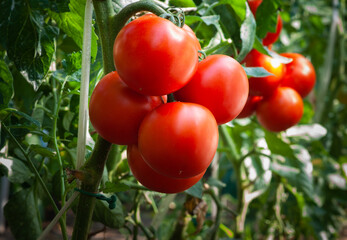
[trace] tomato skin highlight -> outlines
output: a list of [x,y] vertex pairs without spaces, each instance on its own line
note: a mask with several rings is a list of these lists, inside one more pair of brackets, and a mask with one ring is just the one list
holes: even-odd
[[188,189],[197,183],[204,175],[205,171],[193,177],[189,178],[171,178],[158,173],[151,168],[144,160],[139,151],[137,145],[129,145],[127,148],[127,153],[128,163],[132,173],[137,180],[143,185],[149,189],[155,191],[163,193],[178,193],[184,191]]
[[285,57],[293,59],[292,62],[285,65],[286,71],[282,81],[281,86],[289,87],[295,89],[303,98],[307,96],[311,91],[314,87],[316,80],[316,75],[315,70],[313,66],[309,60],[302,55],[297,53],[282,53],[281,55]]
[[256,78],[254,77],[249,78],[249,89],[250,95],[259,96],[270,96],[276,89],[281,83],[283,77],[285,73],[285,66],[280,61],[276,59],[261,53],[254,49],[245,57],[244,62],[247,67],[262,67],[274,75],[269,76]]
[[248,92],[249,91],[247,75],[241,65],[234,59],[225,55],[210,55],[199,63],[197,70],[188,84],[178,91],[174,93],[175,98],[180,101],[197,103],[206,107],[212,112],[215,117],[218,124],[222,124],[233,120],[242,110],[247,100]]
[[147,164],[153,168],[157,172],[163,175],[174,178],[189,178],[198,175],[207,169],[214,157],[218,144],[218,127],[215,119],[211,112],[206,108],[200,105],[194,103],[173,102],[162,105],[155,109],[145,117],[140,126],[138,140],[138,147]]
[[249,95],[248,97],[245,105],[241,112],[236,118],[240,119],[242,118],[246,118],[252,116],[253,114],[256,110],[258,104],[262,99],[262,97],[260,96],[255,96]]
[[115,66],[121,78],[130,88],[139,93],[146,95],[157,96],[169,94],[183,87],[190,79],[196,70],[198,62],[197,41],[187,30],[178,27],[168,20],[151,14],[149,14],[138,18],[126,25],[119,33],[115,40],[113,52]]
[[114,144],[125,145],[137,143],[138,130],[141,122],[145,115],[151,111],[156,107],[162,104],[160,97],[148,96],[140,95],[129,88],[120,78],[117,72],[115,71],[104,76],[96,86],[92,94],[89,105],[89,112],[90,120],[97,133],[106,140]]
[[294,89],[286,87],[280,87],[276,89],[273,95],[260,101],[258,104],[256,111],[256,115],[259,123],[266,129],[270,131],[277,132],[283,131],[297,124],[300,120],[303,114],[303,102],[301,97]]

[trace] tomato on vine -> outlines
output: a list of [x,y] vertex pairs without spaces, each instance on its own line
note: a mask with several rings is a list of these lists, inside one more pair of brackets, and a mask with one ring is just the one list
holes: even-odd
[[133,144],[137,142],[138,129],[142,120],[145,116],[148,113],[158,106],[162,104],[160,97],[150,96],[146,96],[139,94],[128,87],[126,85],[120,78],[117,72],[115,71],[104,76],[97,85],[94,90],[91,97],[89,107],[89,114],[91,123],[99,135],[111,143],[123,145]]
[[[281,32],[283,25],[282,19],[279,14],[277,17],[276,28],[275,32],[268,32],[264,38],[263,39],[263,45],[268,46],[272,44],[277,41]],[[254,16],[255,18],[256,16],[256,12],[259,6],[262,2],[262,0],[248,0],[248,3],[251,10]]]
[[174,178],[189,178],[200,174],[207,169],[215,154],[218,144],[218,127],[215,119],[212,113],[205,107],[194,103],[173,102],[162,105],[155,109],[146,116],[142,122],[139,130],[138,141],[138,147],[147,164],[160,174]]
[[292,62],[285,65],[286,71],[282,81],[281,86],[286,86],[294,89],[304,98],[310,93],[314,86],[316,81],[316,75],[315,70],[313,66],[309,60],[302,55],[297,53],[282,53],[281,55],[288,58],[292,58]]
[[277,59],[261,53],[254,49],[245,57],[244,62],[247,67],[262,67],[272,74],[274,75],[263,77],[257,77],[259,78],[253,77],[249,78],[249,91],[251,95],[262,96],[270,96],[276,89],[280,84],[285,73],[285,66]]
[[293,126],[299,122],[303,114],[303,102],[301,97],[294,89],[287,87],[279,87],[271,96],[260,101],[257,106],[256,113],[257,118],[260,124],[266,129],[270,131],[276,132],[283,131]]
[[247,76],[241,65],[234,59],[225,55],[210,55],[199,63],[197,70],[188,84],[178,91],[174,93],[176,99],[180,101],[197,103],[206,107],[212,112],[215,117],[218,124],[222,124],[233,120],[242,110],[246,102],[249,89]]
[[188,189],[197,183],[204,175],[205,171],[197,175],[190,178],[174,178],[168,177],[157,172],[152,169],[144,160],[136,145],[129,145],[127,149],[127,153],[128,163],[131,171],[135,178],[143,185],[149,189],[155,191],[165,193],[178,193],[184,191]]
[[140,94],[157,96],[169,94],[179,89],[189,82],[191,77],[195,72],[198,64],[197,39],[185,29],[179,27],[168,20],[152,14],[148,14],[138,18],[129,23],[121,30],[115,40],[113,53],[115,66],[122,80],[131,88]]
[[256,110],[256,108],[258,104],[262,99],[262,97],[260,96],[255,96],[249,95],[248,97],[245,105],[241,112],[237,117],[238,119],[242,118],[246,118],[251,116]]

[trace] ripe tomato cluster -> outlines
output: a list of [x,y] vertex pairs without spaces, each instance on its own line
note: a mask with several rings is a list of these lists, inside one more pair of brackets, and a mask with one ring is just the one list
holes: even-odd
[[[199,56],[200,44],[193,31],[186,25],[181,28],[166,19],[151,14],[147,14],[136,19],[126,25],[119,33],[114,42],[114,61],[117,71],[112,72],[103,77],[95,88],[90,100],[89,111],[91,123],[100,136],[115,144],[128,145],[127,152],[129,166],[135,178],[146,187],[152,190],[168,193],[174,193],[184,191],[192,186],[201,179],[214,157],[218,144],[218,125],[231,121],[241,112],[246,102],[249,91],[247,75],[241,65],[231,57],[224,55],[212,55],[199,62]],[[177,100],[167,102],[167,94],[171,94]]]
[[[303,114],[303,98],[307,96],[313,88],[316,80],[315,71],[310,61],[300,54],[296,53],[286,53],[280,54],[284,57],[292,59],[291,63],[285,64],[281,63],[280,60],[261,53],[254,49],[246,56],[244,62],[247,67],[262,67],[273,75],[258,78],[252,77],[249,80],[249,94],[248,99],[243,111],[239,114],[238,118],[243,118],[251,116],[255,112],[259,122],[266,130],[277,132],[285,130],[299,122]],[[275,37],[269,42],[268,34],[263,40],[263,45],[271,44],[276,41],[280,33],[282,24],[279,17],[276,33],[274,33]],[[254,15],[257,7],[261,4],[262,0],[249,0],[248,2]]]

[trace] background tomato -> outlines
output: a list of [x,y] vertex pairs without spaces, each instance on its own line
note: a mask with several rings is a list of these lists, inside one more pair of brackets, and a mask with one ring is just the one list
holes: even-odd
[[264,128],[270,131],[278,132],[285,130],[290,127],[293,126],[299,122],[303,114],[303,102],[301,97],[296,91],[291,88],[285,87],[280,87],[276,89],[273,95],[259,102],[256,111],[256,115],[259,122]]
[[285,71],[285,66],[277,59],[271,57],[267,55],[261,53],[254,49],[245,57],[244,62],[247,67],[262,67],[274,75],[269,76],[256,78],[254,77],[249,78],[249,91],[251,95],[262,96],[270,96],[274,91],[280,84],[284,75]]
[[215,117],[218,124],[222,124],[233,120],[242,110],[246,102],[249,89],[247,76],[241,65],[234,59],[225,55],[210,55],[198,64],[198,68],[191,80],[187,85],[174,94],[176,99],[180,101],[197,103],[206,107],[212,112]]
[[197,183],[204,175],[205,171],[193,177],[189,178],[171,178],[158,173],[151,168],[144,160],[139,151],[137,145],[129,145],[127,149],[127,153],[128,163],[132,173],[137,180],[143,185],[149,189],[159,192],[166,193],[176,193],[181,192],[188,189]]
[[218,129],[216,121],[211,112],[206,108],[200,105],[193,103],[172,102],[160,106],[147,115],[142,122],[139,130],[138,145],[140,151],[145,160],[155,171],[166,176],[176,178],[189,178],[198,175],[207,169],[213,158],[218,145]]
[[260,96],[255,96],[249,95],[247,99],[246,103],[240,114],[236,117],[239,118],[245,118],[249,117],[255,112],[258,102],[262,100],[262,97]]
[[295,89],[303,98],[308,95],[314,86],[316,81],[316,77],[315,70],[311,62],[302,55],[297,53],[283,53],[282,56],[293,59],[292,62],[285,65],[286,71],[281,84],[282,86],[286,86]]
[[[283,25],[282,19],[281,18],[279,14],[277,17],[276,29],[275,32],[268,32],[264,38],[263,39],[263,45],[268,46],[272,44],[277,41],[282,29]],[[252,12],[254,16],[255,18],[257,9],[262,2],[262,0],[248,0],[248,3]]]
[[114,60],[117,71],[124,82],[132,89],[142,94],[161,96],[175,91],[186,85],[196,70],[198,62],[197,41],[187,30],[178,27],[168,20],[151,14],[141,17],[127,24],[119,33],[114,44]]
[[280,15],[278,15],[277,20],[276,28],[275,32],[268,32],[264,38],[263,39],[263,45],[268,46],[272,44],[277,41],[281,32],[283,25],[282,19]]
[[160,97],[149,96],[145,96],[137,93],[132,90],[123,83],[116,71],[114,71],[104,76],[97,85],[94,90],[91,97],[89,107],[89,114],[91,123],[100,136],[112,143],[123,145],[125,145],[137,143],[138,130],[141,122],[145,115],[162,103]]

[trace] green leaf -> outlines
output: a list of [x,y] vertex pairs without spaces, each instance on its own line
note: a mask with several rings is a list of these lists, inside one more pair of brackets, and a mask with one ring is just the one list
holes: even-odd
[[70,0],[58,0],[60,1],[54,0],[30,0],[30,4],[32,8],[43,9],[51,9],[52,11],[59,12],[66,12],[70,11],[68,4],[69,4]]
[[282,2],[282,0],[263,0],[261,4],[259,6],[256,13],[257,27],[257,34],[260,38],[264,38],[267,33],[270,32],[274,32],[277,30],[276,29],[278,10],[281,6]]
[[240,52],[237,58],[237,59],[240,63],[244,58],[252,49],[254,44],[256,33],[256,23],[253,15],[248,5],[247,4],[246,13],[246,17],[242,24],[241,25],[240,33],[240,37],[242,41],[242,47]]
[[193,186],[184,192],[186,193],[193,196],[197,198],[200,198],[201,200],[203,193],[203,185],[201,180],[198,182]]
[[41,128],[41,124],[37,120],[26,114],[22,112],[15,109],[9,108],[7,108],[0,111],[0,119],[2,119],[10,113],[13,115],[11,116],[15,116],[20,119],[23,118],[29,122],[32,126],[37,128]]
[[96,201],[95,208],[93,214],[93,220],[99,222],[100,222],[107,226],[111,228],[115,228],[117,229],[123,226],[125,220],[123,211],[122,206],[122,204],[118,198],[117,197],[116,206],[113,210],[109,209],[108,204],[107,202],[103,201],[97,199]]
[[35,207],[37,204],[34,197],[33,191],[25,189],[12,195],[7,203],[4,208],[4,213],[6,220],[10,227],[12,233],[16,239],[21,240],[36,240],[39,236],[41,232],[41,225],[38,213]]
[[215,178],[210,177],[207,182],[208,185],[213,186],[220,188],[222,188],[226,186],[227,185],[223,182]]
[[29,148],[30,148],[30,150],[35,152],[45,157],[50,157],[48,158],[54,159],[56,156],[56,154],[54,150],[37,144],[31,144]]
[[71,121],[74,119],[75,113],[74,113],[70,111],[69,111],[65,113],[63,119],[63,126],[66,131],[69,131],[70,129]]
[[119,183],[106,182],[104,187],[99,190],[105,193],[113,193],[125,191],[129,189],[130,189],[130,185],[129,187],[126,183],[118,182]]
[[5,108],[8,107],[8,104],[11,99],[13,95],[13,78],[11,73],[7,66],[7,64],[2,60],[0,60],[0,110]]
[[0,41],[6,48],[9,59],[13,61],[16,67],[30,84],[37,90],[48,71],[51,64],[52,58],[55,51],[55,46],[54,39],[58,33],[58,29],[55,27],[47,25],[43,15],[41,15],[39,11],[31,9],[31,7],[27,1],[11,0],[13,1],[1,1],[0,8],[3,14],[0,20],[0,33],[1,31]]
[[[82,49],[83,41],[84,14],[86,0],[71,0],[70,5],[69,3],[70,12],[63,13],[59,13],[51,12],[49,13],[51,17],[55,20],[57,24],[67,35],[73,39],[78,46]],[[94,28],[92,32],[91,52],[92,62],[96,58],[97,50],[97,36],[95,33]]]
[[264,77],[273,75],[273,74],[269,72],[265,69],[262,67],[245,67],[243,66],[244,69],[248,77]]
[[230,5],[236,14],[239,18],[241,22],[245,19],[246,15],[246,1],[244,0],[221,0],[220,2],[219,0],[219,5],[224,4]]
[[169,3],[170,6],[181,7],[196,7],[196,6],[194,2],[195,1],[189,0],[170,0]]
[[13,158],[12,161],[11,169],[9,172],[9,181],[13,183],[15,183],[22,184],[33,176],[32,172],[30,170],[23,161],[18,160],[20,159]]
[[288,183],[298,189],[298,191],[302,192],[308,197],[312,198],[313,187],[311,178],[310,178],[306,172],[295,167],[293,167],[287,164],[271,163],[270,167],[272,171],[283,177],[288,180]]
[[268,147],[272,153],[272,154],[276,154],[288,157],[295,158],[294,153],[289,144],[287,143],[286,143],[278,137],[274,133],[267,131],[265,131],[265,139],[267,143]]

